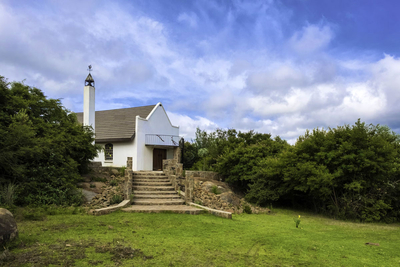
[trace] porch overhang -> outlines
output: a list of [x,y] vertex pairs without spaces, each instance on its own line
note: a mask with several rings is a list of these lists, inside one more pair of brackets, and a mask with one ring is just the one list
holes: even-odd
[[148,146],[158,146],[173,147],[177,147],[179,146],[179,142],[181,138],[179,136],[171,135],[151,134],[146,134],[145,137],[145,145]]

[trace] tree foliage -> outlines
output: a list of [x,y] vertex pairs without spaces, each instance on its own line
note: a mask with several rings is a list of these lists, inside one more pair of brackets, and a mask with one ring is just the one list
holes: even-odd
[[89,160],[95,157],[98,147],[93,144],[94,136],[92,131],[79,125],[75,114],[71,113],[62,106],[59,100],[46,98],[41,90],[16,82],[10,84],[0,75],[0,184],[18,183],[17,198],[17,204],[69,204],[78,199],[74,199],[75,185],[79,178],[79,174],[87,170]]
[[260,144],[264,143],[268,146],[268,142],[285,144],[287,145],[286,141],[281,140],[278,136],[275,141],[273,141],[270,134],[263,134],[252,131],[244,132],[238,132],[234,129],[223,130],[221,129],[216,129],[216,131],[209,133],[198,128],[196,130],[196,137],[191,143],[187,142],[185,144],[185,149],[190,152],[186,160],[195,159],[191,165],[184,163],[185,168],[191,168],[197,170],[210,170],[222,172],[227,177],[231,177],[233,173],[228,173],[231,167],[223,165],[220,161],[222,155],[227,156],[230,154],[234,157],[233,152],[239,148],[242,148],[251,146],[256,147]]
[[347,125],[327,130],[315,129],[311,132],[307,131],[304,136],[300,137],[295,145],[282,152],[275,158],[268,157],[263,159],[261,163],[250,178],[253,182],[247,195],[248,200],[262,204],[279,200],[294,205],[311,208],[318,212],[330,213],[336,217],[358,219],[364,221],[378,221],[383,219],[388,221],[400,218],[399,209],[400,202],[399,195],[400,191],[399,164],[399,136],[386,127],[367,125],[359,120],[352,126]]
[[278,137],[272,139],[269,134],[261,134],[251,131],[243,133],[232,130],[225,131],[221,130],[208,134],[198,129],[195,144],[204,146],[208,149],[209,153],[198,161],[194,166],[203,164],[202,160],[206,159],[207,165],[224,176],[226,181],[240,188],[245,194],[248,201],[263,205],[267,205],[272,202],[304,208],[331,215],[338,218],[347,218],[365,221],[388,221],[400,220],[400,137],[386,126],[367,125],[359,120],[353,126],[346,125],[335,128],[307,130],[305,134],[299,137],[295,145],[289,145]]

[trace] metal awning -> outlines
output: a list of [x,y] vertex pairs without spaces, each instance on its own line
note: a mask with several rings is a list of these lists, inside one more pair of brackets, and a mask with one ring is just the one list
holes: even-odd
[[145,137],[145,145],[165,146],[170,146],[177,147],[179,146],[179,142],[181,138],[178,136],[171,135],[151,134],[146,134]]

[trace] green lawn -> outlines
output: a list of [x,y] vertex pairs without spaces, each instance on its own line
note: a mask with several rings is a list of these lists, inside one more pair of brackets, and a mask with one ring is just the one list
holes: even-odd
[[[366,224],[343,222],[300,212],[301,218],[300,229],[295,228],[293,218],[297,217],[298,213],[286,210],[278,210],[272,215],[234,215],[232,220],[224,219],[206,214],[202,215],[160,214],[147,214],[118,212],[97,217],[84,214],[47,216],[46,221],[27,221],[19,222],[20,235],[19,246],[11,249],[10,261],[2,264],[5,266],[56,266],[114,266],[119,263],[123,266],[337,266],[400,266],[400,225]],[[379,243],[381,246],[366,246],[366,242]]]

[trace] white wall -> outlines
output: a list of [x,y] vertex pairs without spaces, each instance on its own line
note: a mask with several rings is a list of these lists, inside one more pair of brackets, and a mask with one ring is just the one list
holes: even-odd
[[[146,119],[136,116],[136,134],[135,139],[137,142],[137,161],[136,170],[153,170],[153,151],[154,147],[149,146],[145,146],[145,135],[148,134],[173,135],[179,136],[179,127],[173,126],[170,121],[161,103],[158,103]],[[173,158],[173,151],[172,154],[166,146],[167,152],[167,158]]]
[[102,162],[102,166],[108,166],[119,167],[126,166],[127,164],[127,157],[133,157],[134,147],[134,143],[135,142],[132,141],[128,142],[124,142],[110,143],[113,144],[113,161],[109,160],[105,161],[104,151],[104,147],[106,143],[95,143],[101,145],[103,149],[94,160],[94,161],[98,161]]

